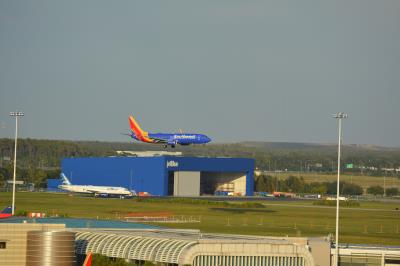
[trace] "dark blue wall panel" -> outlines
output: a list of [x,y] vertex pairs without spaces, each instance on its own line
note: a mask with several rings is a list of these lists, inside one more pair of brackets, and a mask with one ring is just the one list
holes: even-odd
[[70,180],[72,184],[82,185],[121,186],[139,192],[145,191],[155,195],[164,195],[164,158],[160,157],[104,157],[102,158],[76,158],[64,159],[62,162],[62,171]]
[[[165,156],[167,165],[171,166],[167,166],[168,170],[191,171],[196,171],[219,172],[241,172],[254,171],[254,159],[240,158],[222,158],[200,157],[181,157]],[[177,166],[172,166],[177,164],[172,163],[174,162],[178,163]]]
[[58,188],[59,184],[60,186],[62,182],[61,179],[47,179],[47,191],[50,192],[64,192]]

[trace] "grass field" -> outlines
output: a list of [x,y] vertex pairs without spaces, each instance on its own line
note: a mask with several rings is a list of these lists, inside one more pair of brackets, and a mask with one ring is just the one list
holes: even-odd
[[[129,212],[135,212],[156,211],[171,212],[175,215],[200,218],[201,223],[159,224],[161,226],[173,228],[198,229],[204,232],[244,234],[281,236],[324,236],[335,233],[335,208],[323,206],[314,206],[308,201],[282,202],[269,201],[263,202],[265,208],[235,208],[237,203],[232,203],[227,206],[222,203],[207,203],[203,201],[196,201],[192,203],[166,199],[137,201],[133,199],[109,199],[80,197],[63,194],[40,193],[18,192],[16,199],[17,210],[48,212],[48,216],[54,214],[66,214],[70,217],[78,217],[106,219],[114,219]],[[361,202],[360,207],[354,208],[342,208],[340,223],[340,243],[353,243],[393,245],[400,245],[400,209],[400,203]],[[0,206],[10,205],[11,200],[11,193],[0,193]]]
[[[286,172],[281,173],[269,172],[268,174],[272,176],[276,176],[280,179],[285,179],[289,176],[303,177],[307,183],[316,182],[333,182],[337,180],[337,174],[316,173],[318,172],[303,173],[305,172],[299,173],[295,172],[285,173]],[[376,186],[378,185],[382,187],[384,186],[384,177],[380,176],[355,175],[346,173],[342,173],[340,177],[342,181],[359,185],[365,189],[371,186]],[[392,187],[396,187],[400,189],[400,179],[397,177],[385,177],[385,183],[387,188]]]

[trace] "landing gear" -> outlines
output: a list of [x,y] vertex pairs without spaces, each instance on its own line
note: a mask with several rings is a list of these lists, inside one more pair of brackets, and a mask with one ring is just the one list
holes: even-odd
[[[171,148],[175,148],[175,144],[170,144]],[[168,144],[165,144],[164,147],[166,150],[168,148]]]
[[176,140],[174,141],[169,141],[165,143],[164,144],[164,148],[168,148],[169,145],[171,148],[175,148],[175,147],[178,143]]

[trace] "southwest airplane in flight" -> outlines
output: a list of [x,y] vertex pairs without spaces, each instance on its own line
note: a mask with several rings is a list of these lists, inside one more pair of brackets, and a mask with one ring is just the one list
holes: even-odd
[[149,143],[164,144],[165,149],[168,145],[174,148],[177,144],[181,145],[200,144],[204,144],[209,142],[212,140],[204,134],[184,133],[150,133],[142,130],[139,125],[131,115],[129,121],[131,130],[131,134],[129,134],[132,138],[139,141]]

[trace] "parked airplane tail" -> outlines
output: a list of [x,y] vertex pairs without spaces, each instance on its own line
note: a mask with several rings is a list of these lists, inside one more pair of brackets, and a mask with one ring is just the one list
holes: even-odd
[[60,172],[62,173],[60,174],[62,181],[63,179],[63,184],[66,185],[71,185],[71,183],[67,177],[66,177],[64,173]]
[[146,142],[153,142],[149,139],[148,135],[148,132],[142,130],[138,123],[137,123],[133,117],[134,116],[129,116],[129,119],[130,127],[132,131],[135,135],[137,139]]
[[12,212],[12,208],[13,207],[9,206],[5,208],[0,212],[0,219],[7,218],[11,217],[13,215]]
[[13,207],[9,206],[5,208],[0,212],[2,214],[12,214],[12,208]]

